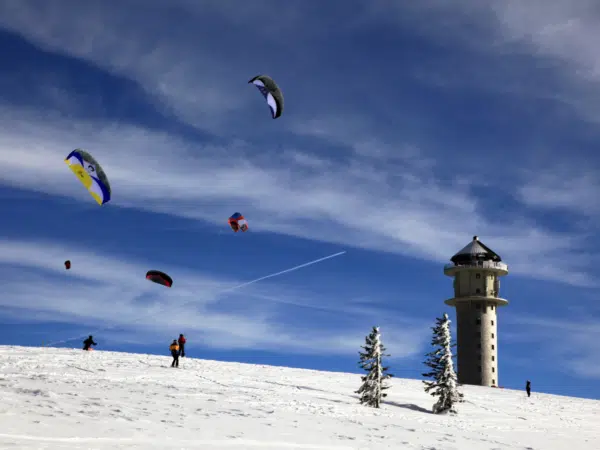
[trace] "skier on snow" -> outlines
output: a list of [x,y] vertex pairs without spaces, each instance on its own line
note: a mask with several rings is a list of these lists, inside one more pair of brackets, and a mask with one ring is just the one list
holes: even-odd
[[185,357],[185,347],[186,339],[183,334],[180,334],[178,339],[179,349],[179,356],[184,357]]
[[171,367],[178,367],[179,361],[179,346],[176,339],[174,339],[169,348],[170,351],[173,358],[173,361]]
[[526,390],[528,397],[530,397],[531,391],[531,384],[530,380],[527,380],[526,385]]
[[84,346],[83,349],[83,350],[88,351],[92,345],[95,346],[98,344],[94,342],[93,337],[91,334],[87,339],[83,341]]

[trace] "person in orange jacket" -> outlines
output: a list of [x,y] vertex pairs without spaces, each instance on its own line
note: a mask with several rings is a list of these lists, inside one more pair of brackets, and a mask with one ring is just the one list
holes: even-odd
[[173,361],[171,367],[178,367],[179,363],[179,346],[176,339],[174,339],[169,348],[170,351],[173,358]]
[[186,339],[183,334],[180,334],[178,339],[179,349],[179,354],[181,357],[185,357],[185,349]]

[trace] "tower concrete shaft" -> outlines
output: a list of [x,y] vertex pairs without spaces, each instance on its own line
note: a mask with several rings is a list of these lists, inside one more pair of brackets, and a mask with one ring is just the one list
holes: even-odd
[[508,275],[508,267],[497,254],[487,247],[475,236],[472,242],[458,252],[444,268],[444,275],[454,277],[454,297],[446,300],[445,303],[456,308],[457,324],[457,339],[458,381],[463,384],[490,386],[498,386],[499,381],[498,364],[498,323],[497,308],[508,304],[507,300],[499,297],[500,284],[499,277]]

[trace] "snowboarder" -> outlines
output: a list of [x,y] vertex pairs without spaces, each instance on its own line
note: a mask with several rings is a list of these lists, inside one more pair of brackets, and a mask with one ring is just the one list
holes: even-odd
[[87,339],[83,341],[83,345],[84,344],[83,350],[88,351],[92,345],[95,346],[98,344],[94,342],[93,337],[91,334]]
[[180,334],[178,339],[179,349],[179,356],[184,357],[185,357],[185,346],[186,340],[183,334]]
[[178,367],[179,361],[179,346],[176,339],[174,339],[169,348],[170,351],[173,358],[173,361],[171,367]]
[[530,397],[531,391],[531,384],[530,380],[527,380],[526,385],[526,390],[528,397]]

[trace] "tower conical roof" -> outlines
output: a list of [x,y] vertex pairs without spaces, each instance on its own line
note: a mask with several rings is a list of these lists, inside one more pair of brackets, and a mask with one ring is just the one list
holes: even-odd
[[476,261],[490,261],[501,262],[501,257],[479,240],[478,236],[474,236],[472,241],[454,255],[450,260],[456,264],[465,263]]

